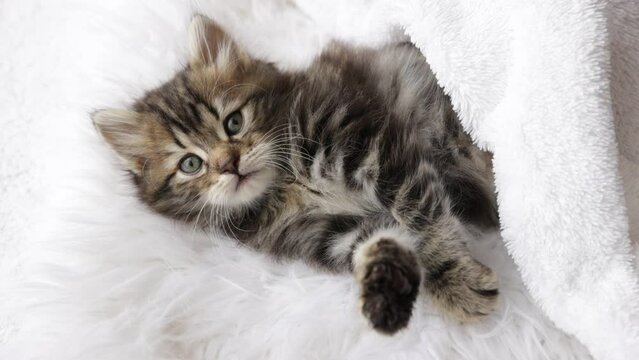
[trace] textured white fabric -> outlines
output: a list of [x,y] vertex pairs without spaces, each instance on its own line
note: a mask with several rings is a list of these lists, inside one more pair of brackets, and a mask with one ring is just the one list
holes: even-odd
[[[186,28],[193,12],[202,11],[222,23],[252,53],[288,68],[303,67],[332,36],[367,45],[390,41],[403,26],[423,51],[455,103],[466,125],[481,143],[494,151],[504,238],[531,291],[554,322],[581,339],[598,358],[633,358],[636,342],[637,280],[630,267],[629,244],[617,164],[610,93],[615,101],[619,140],[636,127],[637,104],[627,92],[638,87],[637,76],[625,76],[637,54],[636,28],[622,28],[630,22],[632,0],[606,9],[596,3],[487,1],[309,1],[169,1],[28,1],[0,3],[0,65],[2,122],[0,168],[0,214],[2,218],[0,280],[0,359],[168,359],[443,358],[494,359],[589,358],[587,351],[573,339],[556,329],[532,302],[497,235],[472,244],[479,258],[499,272],[502,298],[497,313],[481,324],[464,327],[441,318],[421,296],[409,329],[391,338],[372,332],[358,313],[356,285],[351,277],[322,274],[301,264],[279,264],[223,239],[215,239],[152,214],[136,201],[111,152],[101,143],[92,128],[87,113],[98,107],[124,106],[145,89],[163,82],[186,61]],[[632,145],[620,147],[627,163],[636,168]],[[608,35],[613,45],[610,65]],[[607,80],[612,65],[612,86]]]
[[[639,293],[637,274],[632,264],[622,186],[619,174],[614,128],[615,120],[611,106],[614,100],[620,132],[623,149],[636,147],[637,112],[628,110],[637,108],[636,73],[638,57],[622,57],[638,52],[637,38],[623,38],[617,34],[632,31],[636,35],[639,24],[634,5],[634,21],[627,15],[607,11],[605,2],[591,1],[514,2],[510,1],[460,1],[453,5],[424,4],[418,21],[409,23],[408,31],[426,54],[438,77],[452,97],[468,129],[495,154],[495,169],[504,239],[531,292],[554,322],[583,341],[597,358],[628,359],[639,357]],[[628,73],[634,80],[635,90],[614,88],[626,79]],[[613,50],[613,86],[611,99],[611,45]],[[625,138],[634,123],[635,141]],[[639,180],[626,177],[629,187]],[[609,44],[608,24],[614,41]]]

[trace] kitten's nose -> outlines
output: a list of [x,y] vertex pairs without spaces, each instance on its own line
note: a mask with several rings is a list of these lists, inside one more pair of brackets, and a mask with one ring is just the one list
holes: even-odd
[[224,157],[218,161],[218,166],[220,173],[225,174],[238,174],[239,157],[234,155],[229,155],[225,157]]

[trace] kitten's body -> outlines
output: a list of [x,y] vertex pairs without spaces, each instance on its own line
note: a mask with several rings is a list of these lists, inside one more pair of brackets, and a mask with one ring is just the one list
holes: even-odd
[[[143,200],[160,213],[222,232],[258,250],[283,258],[299,258],[333,271],[353,270],[362,285],[362,310],[377,330],[391,333],[407,325],[421,281],[438,306],[461,320],[475,319],[492,311],[497,296],[496,279],[490,270],[470,257],[464,243],[472,238],[470,228],[496,225],[496,218],[489,156],[478,149],[461,129],[449,102],[419,51],[406,43],[375,50],[332,45],[305,72],[285,73],[247,56],[214,25],[199,17],[194,24],[197,37],[194,42],[195,54],[190,66],[162,87],[147,94],[134,107],[135,112],[101,112],[94,117],[98,128],[129,164]],[[178,168],[186,154],[195,154],[203,159],[203,169],[186,177]],[[229,135],[227,117],[240,112],[245,120],[241,132]],[[133,143],[135,135],[144,137],[142,143]]]
[[[341,242],[322,250],[313,248],[328,246],[323,239],[334,233],[346,232],[371,217],[419,232],[423,231],[423,222],[435,217],[429,212],[444,212],[444,207],[458,204],[457,212],[468,220],[489,221],[495,219],[490,194],[490,158],[476,147],[461,129],[448,99],[437,84],[423,57],[416,48],[406,45],[393,45],[380,49],[355,49],[333,43],[305,72],[290,74],[292,82],[284,107],[286,113],[275,116],[287,119],[281,137],[291,138],[293,151],[288,163],[291,168],[284,176],[290,177],[284,186],[276,189],[258,205],[239,213],[228,223],[215,224],[215,228],[223,228],[238,239],[277,256],[302,257],[333,269],[348,266],[343,258],[332,256],[334,247],[349,249]],[[302,238],[295,254],[283,251],[282,244],[294,244],[296,239],[284,239],[286,230],[302,222],[300,233],[318,234],[317,242]],[[348,240],[361,242],[362,237]],[[369,231],[378,226],[371,224]],[[417,204],[423,200],[423,208]]]

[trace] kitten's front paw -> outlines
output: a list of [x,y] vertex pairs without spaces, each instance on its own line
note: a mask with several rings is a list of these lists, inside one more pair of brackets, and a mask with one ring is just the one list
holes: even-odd
[[366,265],[361,283],[362,287],[362,312],[376,330],[386,334],[392,334],[407,326],[412,313],[413,304],[417,296],[420,284],[419,268],[413,254],[397,245],[392,239],[381,239],[368,249],[368,257],[369,261]]
[[474,322],[491,313],[495,310],[498,298],[498,283],[496,275],[491,269],[469,257],[444,262],[440,268],[430,272],[424,282],[427,289],[433,297],[434,304],[448,315],[463,322]]

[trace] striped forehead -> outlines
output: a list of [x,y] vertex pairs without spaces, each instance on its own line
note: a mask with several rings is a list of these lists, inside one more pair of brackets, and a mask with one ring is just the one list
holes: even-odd
[[244,84],[239,84],[216,93],[203,95],[201,91],[196,91],[185,78],[177,78],[174,82],[167,84],[154,92],[149,94],[141,102],[140,107],[144,110],[156,113],[163,124],[171,127],[188,136],[197,135],[205,135],[212,128],[216,128],[227,116],[235,111],[241,110],[249,122],[255,110],[253,101],[255,94],[248,91],[239,91],[239,87],[251,87]]

